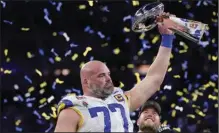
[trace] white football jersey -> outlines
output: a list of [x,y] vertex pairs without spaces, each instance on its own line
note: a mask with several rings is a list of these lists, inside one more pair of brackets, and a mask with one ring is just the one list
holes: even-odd
[[58,113],[59,115],[60,111],[66,108],[71,108],[77,112],[80,115],[81,119],[79,123],[78,129],[77,132],[133,132],[133,124],[130,118],[130,114],[129,109],[128,100],[121,89],[115,87],[113,92],[108,98],[104,100],[88,96],[84,96],[68,95],[63,98],[60,102],[58,106]]

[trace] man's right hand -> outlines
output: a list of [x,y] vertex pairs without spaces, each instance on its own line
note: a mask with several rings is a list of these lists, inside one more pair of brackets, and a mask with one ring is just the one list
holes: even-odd
[[174,16],[176,15],[172,15],[168,13],[165,13],[161,14],[161,15],[157,17],[157,21],[158,27],[160,34],[174,34],[174,32],[170,30],[171,28],[176,29],[183,31],[186,29],[184,27],[179,25],[175,22],[169,19],[169,16]]

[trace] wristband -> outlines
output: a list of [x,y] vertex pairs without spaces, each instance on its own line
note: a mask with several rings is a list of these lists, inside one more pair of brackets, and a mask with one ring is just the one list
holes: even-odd
[[174,35],[164,34],[162,36],[161,46],[167,47],[168,48],[172,48],[172,44],[174,38],[175,40],[175,36]]

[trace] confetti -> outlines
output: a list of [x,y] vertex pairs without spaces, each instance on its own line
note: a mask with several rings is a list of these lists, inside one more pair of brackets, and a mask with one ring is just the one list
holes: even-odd
[[130,32],[131,30],[129,28],[125,27],[123,28],[123,32]]
[[55,82],[59,84],[63,84],[65,82],[63,81],[58,78],[56,78]]
[[49,60],[50,63],[54,64],[54,62],[53,58],[50,57]]
[[43,49],[40,49],[38,50],[40,55],[44,56],[44,52]]
[[22,132],[23,130],[23,129],[19,127],[15,127],[15,130],[19,132]]
[[47,120],[51,119],[50,118],[50,116],[49,116],[44,112],[43,111],[42,116]]
[[90,0],[88,2],[90,7],[91,6],[92,7],[93,6],[93,2],[94,1]]
[[139,1],[135,0],[133,2],[132,0],[132,5],[135,6],[139,6]]
[[32,84],[32,80],[26,75],[23,77],[31,84]]
[[42,73],[37,69],[35,69],[36,73],[40,76],[42,76]]
[[118,48],[117,48],[113,50],[113,53],[117,55],[120,53],[120,49]]
[[65,53],[65,57],[69,56],[70,54],[71,56],[71,52],[73,51],[69,50]]
[[35,110],[33,112],[34,116],[35,115],[39,118],[37,119],[41,119],[41,115]]
[[47,82],[44,81],[44,82],[40,84],[40,88],[42,88],[46,86],[47,86]]
[[29,58],[33,58],[35,56],[29,52],[27,52],[27,57]]
[[47,132],[48,132],[53,128],[54,124],[50,123],[49,128],[44,131]]
[[60,11],[62,4],[62,2],[59,2],[56,8],[57,11]]
[[104,12],[110,12],[108,8],[108,6],[102,6],[101,8],[100,6],[100,10]]
[[136,79],[138,84],[141,80],[140,77],[140,74],[139,73],[135,73]]
[[84,53],[83,52],[83,56],[87,56],[85,55],[89,54],[87,53],[93,49],[91,47],[87,47]]
[[125,16],[123,19],[123,23],[124,22],[128,20],[131,20],[132,16],[131,18],[131,15],[127,15],[129,16]]
[[86,5],[79,5],[79,9],[81,10],[86,9]]
[[166,90],[171,90],[172,88],[172,86],[170,85],[165,85],[164,88],[164,90],[168,89]]
[[78,45],[73,43],[72,44],[71,42],[70,47],[78,47]]
[[2,1],[1,2],[1,3],[4,9],[6,6],[6,2]]
[[154,44],[161,38],[157,35],[153,38],[152,43],[153,44]]
[[49,103],[53,100],[54,100],[54,96],[50,96],[47,100],[48,104]]
[[100,37],[101,39],[105,38],[105,34],[104,36],[99,30],[97,33]]
[[45,16],[44,14],[44,19],[50,24],[52,24],[52,20],[50,19],[49,19],[48,15],[49,17],[49,13],[47,9],[45,7],[44,10],[43,9]]

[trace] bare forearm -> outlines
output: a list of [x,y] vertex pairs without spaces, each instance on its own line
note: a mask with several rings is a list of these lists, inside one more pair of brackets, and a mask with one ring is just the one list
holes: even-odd
[[155,77],[152,79],[159,83],[162,83],[166,73],[168,66],[170,58],[171,52],[171,48],[167,48],[162,46],[160,46],[158,53],[154,61],[150,67],[148,71],[147,76],[151,77],[151,76]]

